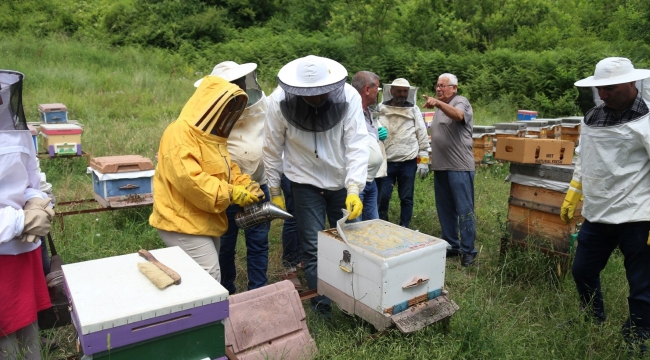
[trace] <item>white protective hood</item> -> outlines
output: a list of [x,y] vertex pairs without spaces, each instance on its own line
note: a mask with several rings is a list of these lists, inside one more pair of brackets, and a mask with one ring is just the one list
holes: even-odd
[[243,173],[250,175],[252,180],[256,181],[261,184],[266,184],[266,179],[262,157],[262,151],[264,131],[264,126],[267,110],[266,97],[262,91],[261,97],[257,102],[245,109],[242,115],[235,124],[227,140],[228,148],[232,161],[238,165]]
[[[584,119],[581,128],[580,146],[581,151],[577,161],[573,178],[582,183],[584,200],[582,215],[589,221],[613,224],[650,220],[650,113],[635,120],[620,125],[607,127],[595,127],[585,126]],[[649,78],[643,81],[643,97],[650,108]]]
[[379,104],[377,108],[379,113],[378,120],[379,126],[383,126],[387,128],[388,132],[388,136],[384,142],[386,157],[387,162],[398,162],[411,160],[419,156],[428,156],[428,151],[429,143],[423,118],[421,112],[417,106],[411,107],[396,107]]

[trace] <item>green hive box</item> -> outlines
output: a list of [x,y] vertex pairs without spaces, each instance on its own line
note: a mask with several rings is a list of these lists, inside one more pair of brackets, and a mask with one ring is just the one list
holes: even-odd
[[103,359],[110,360],[128,360],[161,359],[202,359],[206,358],[215,359],[225,357],[225,344],[224,327],[223,322],[217,322],[193,328],[175,333],[110,350],[84,357],[82,359],[95,360]]

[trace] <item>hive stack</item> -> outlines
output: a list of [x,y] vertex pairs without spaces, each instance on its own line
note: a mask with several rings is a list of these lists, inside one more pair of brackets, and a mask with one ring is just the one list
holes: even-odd
[[529,245],[533,245],[562,254],[569,254],[574,246],[571,242],[571,235],[576,232],[576,224],[585,221],[581,215],[582,201],[578,204],[574,217],[569,224],[564,224],[560,217],[560,210],[573,175],[574,165],[528,164],[510,163],[510,175],[505,179],[511,182],[511,188],[508,211],[508,228],[514,240]]
[[74,124],[60,123],[44,123],[40,125],[40,133],[43,138],[45,150],[46,150],[51,158],[57,155],[73,155],[82,156],[82,151],[81,136],[83,129],[79,126]]
[[136,253],[78,263],[63,265],[64,280],[72,309],[73,323],[78,335],[78,344],[86,360],[108,359],[112,360],[133,359],[214,359],[225,360],[225,337],[223,320],[229,316],[228,291],[224,288],[178,246],[150,251],[158,260],[178,273],[183,281],[179,284],[160,290],[138,271],[137,263],[143,260]]
[[97,202],[106,207],[125,207],[139,205],[149,204],[153,203],[153,195],[152,197],[154,168],[152,161],[139,155],[124,155],[122,156],[114,156],[93,158],[90,163],[89,172],[92,172],[94,192],[94,196]]
[[494,144],[493,142],[495,134],[495,126],[473,126],[473,151],[475,164],[488,164],[493,162],[493,148]]
[[529,121],[517,121],[517,123],[522,123],[526,125],[526,136],[524,137],[531,138],[547,139],[548,122],[545,120],[531,120]]
[[547,121],[548,125],[547,130],[547,137],[548,139],[552,139],[561,140],[562,138],[562,119],[541,119],[539,120],[543,120]]
[[573,141],[576,148],[579,144],[579,140],[581,127],[581,124],[583,117],[576,116],[572,117],[568,117],[562,118],[562,140],[568,140]]

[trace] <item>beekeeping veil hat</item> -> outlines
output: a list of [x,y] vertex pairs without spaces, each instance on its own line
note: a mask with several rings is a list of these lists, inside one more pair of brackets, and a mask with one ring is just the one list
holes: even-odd
[[[253,63],[238,64],[233,61],[225,61],[216,65],[213,69],[210,75],[213,76],[218,76],[230,82],[245,77],[246,87],[246,92],[248,96],[248,100],[247,107],[257,103],[262,97],[263,92],[257,80],[257,71],[256,73],[257,64]],[[198,88],[204,78],[197,80],[193,85]]]
[[248,98],[246,94],[239,86],[235,85],[220,77],[214,76],[206,76],[202,81],[193,95],[184,107],[178,119],[184,121],[204,132],[226,138],[228,137],[232,128],[241,115],[246,106]]
[[598,62],[595,68],[594,75],[578,81],[573,85],[580,87],[605,86],[626,83],[650,78],[650,70],[642,69],[635,69],[630,60],[626,58],[618,57],[609,57]]
[[418,87],[409,86],[411,85],[406,79],[402,78],[397,78],[390,84],[384,84],[382,94],[382,103],[384,103],[393,100],[393,94],[391,94],[391,89],[398,87],[406,87],[410,89],[406,98],[405,107],[412,107],[416,104],[417,94]]
[[[344,89],[348,74],[346,69],[339,63],[327,58],[310,55],[292,61],[285,65],[278,73],[278,83],[285,93],[285,99],[281,101],[280,105],[283,115],[288,122],[301,130],[313,132],[321,132],[331,129],[345,117],[348,107]],[[315,99],[318,106],[313,106]],[[305,99],[309,99],[309,104]]]
[[0,130],[28,130],[22,102],[22,91],[24,74],[16,71],[6,70],[0,70]]

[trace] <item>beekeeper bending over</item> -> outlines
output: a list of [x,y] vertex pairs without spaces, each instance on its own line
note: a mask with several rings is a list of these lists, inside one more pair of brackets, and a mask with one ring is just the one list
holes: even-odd
[[[284,208],[284,200],[281,194],[280,183],[282,172],[290,180],[295,209],[298,237],[302,245],[308,289],[317,289],[317,273],[318,231],[325,230],[325,216],[329,219],[330,228],[343,217],[341,209],[345,208],[351,213],[349,218],[353,219],[361,215],[363,206],[359,196],[366,182],[369,153],[368,137],[359,93],[350,85],[346,83],[348,73],[344,67],[334,60],[312,55],[289,62],[279,71],[278,78],[279,86],[269,98],[263,153],[263,157],[272,199],[275,204]],[[330,300],[323,296],[311,299],[313,309],[322,315],[329,316],[331,308]]]
[[40,238],[48,234],[54,213],[50,206],[50,200],[45,193],[40,191],[40,177],[31,133],[27,128],[22,106],[22,84],[23,74],[11,71],[0,70],[0,321],[0,358],[19,359],[40,359],[40,339],[38,331],[37,315],[38,311],[50,308],[51,304],[42,265],[41,244]]
[[[255,63],[238,64],[232,61],[224,61],[215,66],[211,75],[221,77],[229,81],[244,77],[246,84],[246,91],[248,98],[246,108],[239,119],[234,125],[227,141],[228,149],[232,162],[236,163],[244,174],[250,175],[251,179],[259,184],[266,197],[260,202],[270,201],[262,159],[262,145],[266,112],[266,97],[258,83]],[[248,290],[256,289],[267,284],[268,251],[268,235],[270,228],[270,221],[249,227],[244,230],[246,249],[248,280]],[[221,284],[232,294],[236,293],[235,281],[236,275],[235,255],[239,228],[235,221],[235,215],[243,209],[235,203],[227,207],[228,229],[221,237],[219,256],[219,261],[221,269]],[[194,84],[197,88],[203,80],[199,80]]]
[[249,175],[242,174],[239,167],[231,162],[227,146],[227,139],[231,130],[241,115],[247,103],[245,78],[236,79],[231,83],[217,76],[206,76],[183,109],[178,119],[170,124],[162,135],[158,153],[158,162],[153,181],[154,205],[149,221],[152,226],[158,229],[159,234],[167,246],[179,246],[218,281],[220,281],[220,271],[218,253],[220,245],[220,236],[225,233],[228,223],[225,211],[232,204],[246,206],[258,201],[264,197],[258,183],[252,182]]

